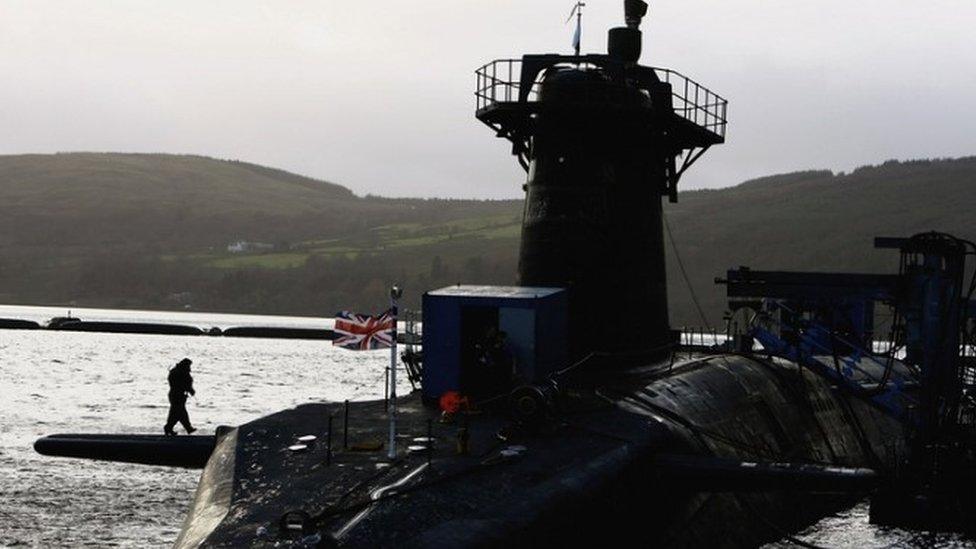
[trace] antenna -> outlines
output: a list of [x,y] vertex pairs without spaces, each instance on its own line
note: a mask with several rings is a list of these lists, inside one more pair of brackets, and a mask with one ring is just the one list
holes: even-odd
[[580,54],[581,34],[581,23],[582,9],[586,4],[581,1],[577,1],[574,6],[566,21],[567,24],[576,14],[577,24],[573,39],[573,45],[577,58]]

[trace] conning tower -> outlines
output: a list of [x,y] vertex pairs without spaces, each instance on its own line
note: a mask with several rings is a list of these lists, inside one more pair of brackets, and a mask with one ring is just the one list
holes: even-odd
[[679,176],[711,146],[725,141],[727,100],[673,70],[638,65],[641,48],[640,22],[648,7],[642,0],[626,0],[625,6],[627,26],[609,30],[608,54],[567,55],[525,55],[519,60],[496,60],[477,69],[477,118],[512,143],[512,151],[528,174],[517,282],[522,286],[565,287],[569,289],[572,355],[578,359],[593,353],[630,354],[646,359],[665,349],[672,340],[668,317],[661,195],[676,201]]

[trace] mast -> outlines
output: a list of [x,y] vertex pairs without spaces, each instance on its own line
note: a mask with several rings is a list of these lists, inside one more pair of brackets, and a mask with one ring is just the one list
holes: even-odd
[[570,21],[575,13],[577,20],[576,28],[574,33],[573,44],[574,50],[577,57],[580,55],[581,41],[581,23],[582,9],[585,5],[585,2],[577,1],[567,20],[567,24]]

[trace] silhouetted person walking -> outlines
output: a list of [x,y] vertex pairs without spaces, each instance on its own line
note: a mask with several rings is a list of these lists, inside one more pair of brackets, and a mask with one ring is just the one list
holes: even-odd
[[178,421],[184,428],[188,434],[193,433],[196,429],[191,426],[186,407],[187,394],[194,395],[193,382],[190,372],[191,359],[185,358],[170,369],[168,377],[169,387],[168,397],[170,404],[169,414],[164,429],[165,435],[177,435],[173,428]]

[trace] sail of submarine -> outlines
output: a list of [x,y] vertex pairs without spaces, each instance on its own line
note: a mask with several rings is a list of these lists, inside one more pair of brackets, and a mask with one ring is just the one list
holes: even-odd
[[[709,147],[725,142],[726,100],[677,72],[638,65],[645,2],[625,1],[626,26],[610,30],[608,53],[575,56],[535,55],[489,63],[478,70],[477,118],[507,140],[528,174],[517,287],[459,285],[425,293],[422,389],[400,399],[396,459],[373,442],[385,440],[387,410],[383,401],[309,404],[283,411],[222,432],[216,439],[176,547],[276,546],[519,546],[638,543],[666,546],[754,546],[806,525],[864,493],[903,450],[904,430],[896,419],[791,361],[745,352],[683,348],[668,323],[661,198],[676,200],[679,176]],[[478,361],[477,349],[487,333],[505,332],[515,371],[501,377]],[[299,435],[317,434],[317,444],[300,452],[287,450]],[[439,405],[447,394],[460,404],[446,412]]]

